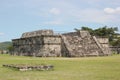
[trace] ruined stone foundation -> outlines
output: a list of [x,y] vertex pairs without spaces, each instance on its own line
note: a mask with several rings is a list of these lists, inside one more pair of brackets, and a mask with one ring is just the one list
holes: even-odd
[[111,55],[110,49],[109,48],[108,39],[106,38],[96,38],[95,36],[91,36],[88,31],[73,32],[61,34],[56,36],[52,30],[38,30],[40,31],[27,32],[22,34],[22,37],[18,39],[14,39],[12,40],[14,49],[14,55],[32,56],[47,57],[77,57],[94,56],[100,56]]

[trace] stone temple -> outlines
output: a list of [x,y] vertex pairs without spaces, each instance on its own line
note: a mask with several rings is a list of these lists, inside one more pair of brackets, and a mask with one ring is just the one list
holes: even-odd
[[21,38],[17,39],[13,39],[12,41],[14,49],[13,54],[14,55],[30,56],[43,57],[77,57],[94,56],[104,56],[111,55],[111,52],[109,48],[109,43],[108,38],[102,38],[93,36],[92,37],[88,31],[71,32],[62,34],[56,34],[52,31],[54,30],[37,30],[39,31],[27,32],[22,34]]

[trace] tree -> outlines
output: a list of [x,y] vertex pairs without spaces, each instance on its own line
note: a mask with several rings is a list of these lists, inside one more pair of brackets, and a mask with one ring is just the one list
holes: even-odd
[[95,31],[95,35],[98,36],[106,37],[113,36],[115,35],[115,31],[118,31],[118,28],[116,27],[110,27],[110,28],[106,26],[104,26],[104,27],[93,30]]
[[12,53],[14,49],[12,45],[8,46],[7,48],[10,54],[12,54]]
[[120,46],[120,37],[117,38],[113,41],[111,43],[112,46]]

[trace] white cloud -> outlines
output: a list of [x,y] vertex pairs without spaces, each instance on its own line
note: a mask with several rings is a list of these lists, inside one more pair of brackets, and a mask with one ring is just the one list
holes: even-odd
[[4,35],[4,33],[0,32],[0,36]]
[[50,11],[50,13],[56,15],[58,15],[62,12],[57,8],[52,8]]
[[105,13],[112,14],[120,14],[120,7],[116,7],[118,8],[105,8],[104,11]]
[[104,11],[105,12],[109,14],[111,14],[115,13],[115,9],[111,8],[105,8]]

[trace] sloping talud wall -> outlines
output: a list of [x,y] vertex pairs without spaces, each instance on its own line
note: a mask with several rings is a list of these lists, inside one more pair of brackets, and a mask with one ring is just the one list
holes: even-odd
[[[65,45],[66,45],[65,49],[66,48],[67,51],[68,49],[69,55],[68,54],[66,55],[74,57],[85,56],[98,56],[111,55],[111,52],[109,48],[108,38],[96,38],[95,36],[91,36],[88,31],[82,31],[78,32],[74,32],[63,34],[62,38]],[[63,52],[65,52],[64,50]]]

